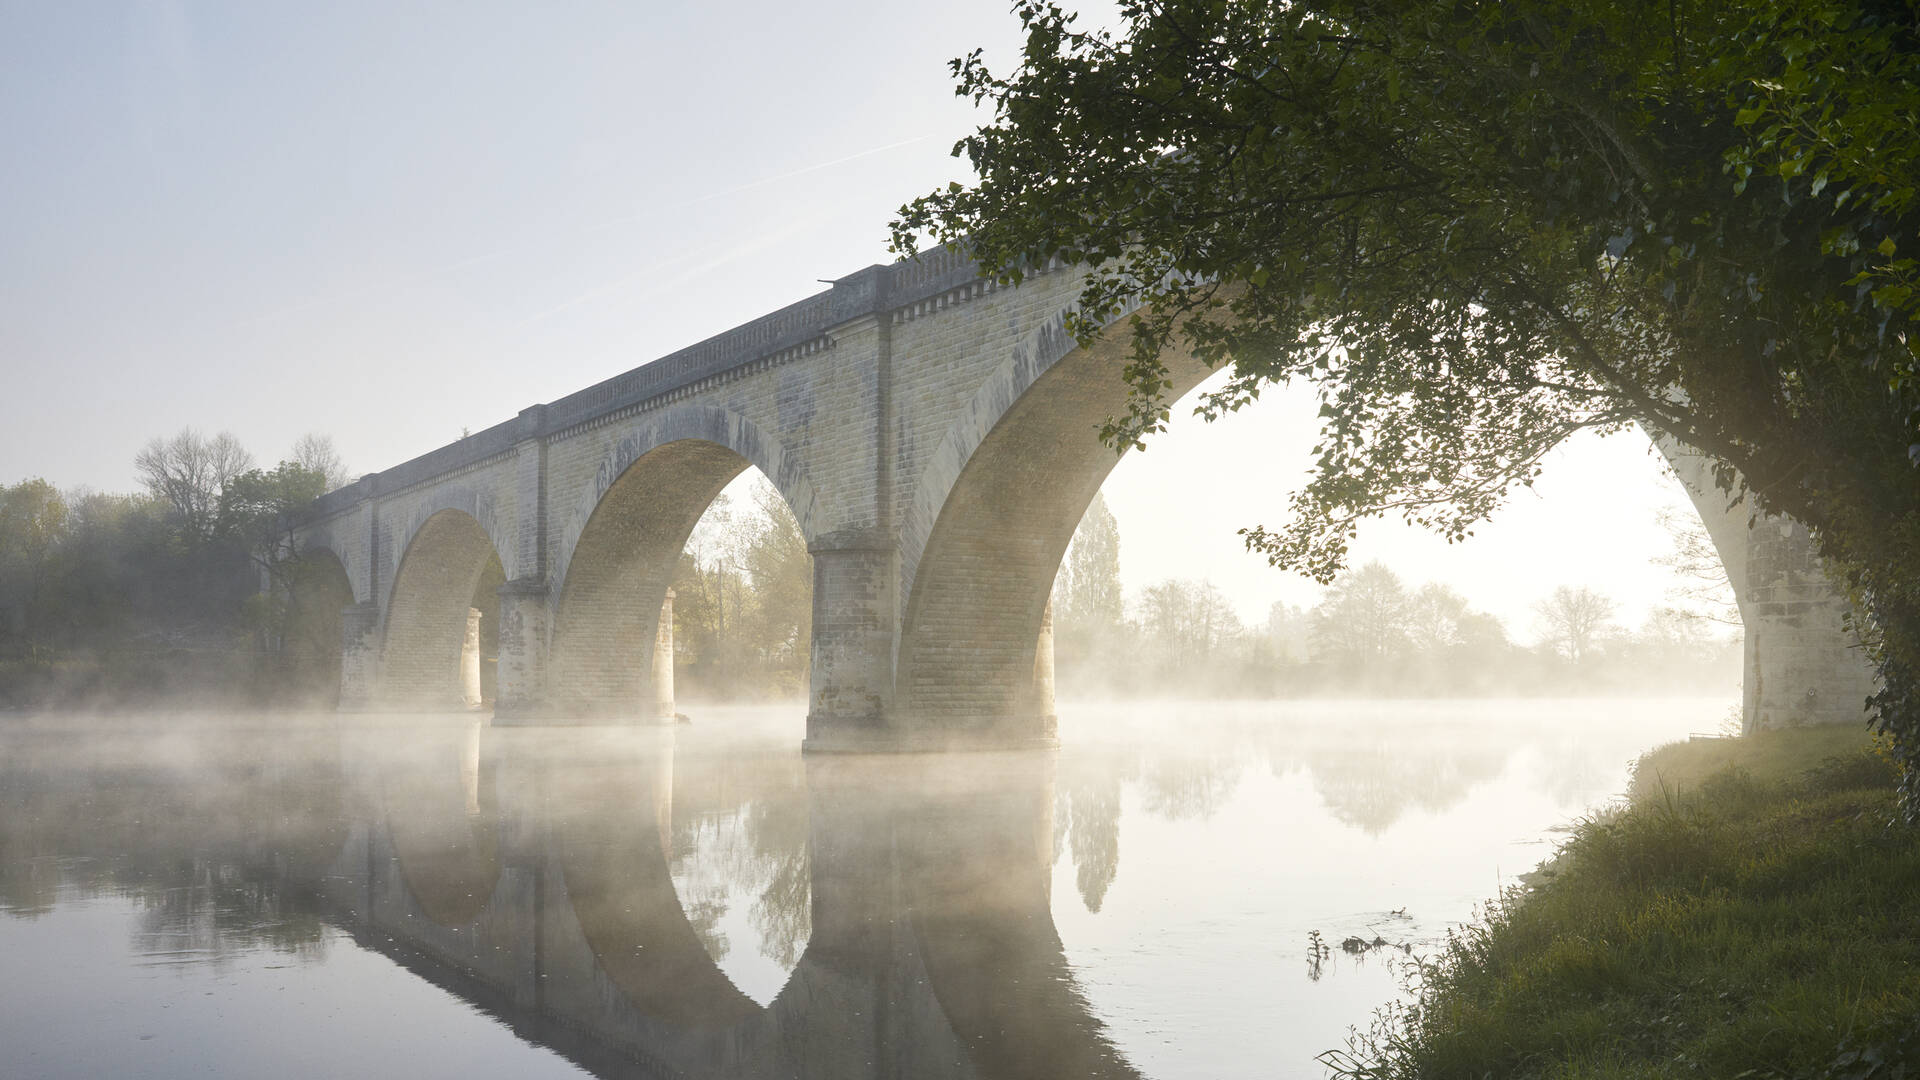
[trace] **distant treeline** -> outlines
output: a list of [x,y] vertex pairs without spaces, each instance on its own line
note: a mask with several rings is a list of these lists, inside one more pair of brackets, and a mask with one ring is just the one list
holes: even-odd
[[[263,470],[231,434],[208,437],[188,431],[149,443],[135,461],[145,489],[136,495],[61,490],[38,478],[0,488],[0,708],[106,708],[163,704],[328,706],[338,696],[338,623],[297,610],[300,577],[314,571],[284,531],[288,514],[348,480],[328,438],[308,435],[279,465]],[[774,488],[761,481],[740,508],[723,495],[701,521],[674,577],[677,690],[689,700],[796,698],[805,694],[809,664],[812,569],[804,538]]]
[[1514,642],[1503,623],[1445,584],[1410,585],[1383,564],[1367,563],[1336,581],[1310,611],[1276,602],[1264,622],[1248,626],[1217,587],[1205,581],[1166,580],[1125,598],[1119,578],[1119,531],[1103,500],[1096,496],[1069,548],[1054,590],[1056,672],[1061,696],[1187,696],[1274,697],[1322,695],[1432,696],[1719,690],[1739,683],[1741,651],[1729,602],[1700,586],[1699,578],[1720,573],[1703,541],[1669,519],[1677,554],[1661,561],[1691,583],[1675,592],[1681,604],[1658,611],[1635,631],[1613,623],[1613,602],[1589,587],[1562,586],[1536,604],[1536,641]]
[[[345,480],[344,470],[327,437],[304,436],[287,459],[264,470],[230,433],[206,438],[190,430],[150,442],[134,460],[145,490],[136,495],[60,490],[38,478],[0,488],[0,707],[95,707],[168,701],[220,704],[299,700],[328,695],[326,663],[339,644],[289,637],[288,584],[301,567],[281,529],[285,514]],[[284,587],[262,591],[263,579]]]
[[800,527],[775,487],[755,473],[744,505],[734,505],[734,496],[724,493],[704,514],[681,557],[673,583],[675,607],[676,696],[683,700],[769,700],[802,698],[807,693],[810,665],[812,561]]
[[[296,581],[311,569],[284,531],[290,513],[348,478],[328,439],[307,435],[277,466],[263,470],[230,434],[204,438],[190,430],[149,443],[136,458],[141,494],[62,493],[41,479],[0,488],[0,707],[82,707],[165,702],[329,704],[338,687],[338,623],[296,610]],[[1056,672],[1063,697],[1545,694],[1725,688],[1739,680],[1740,648],[1727,600],[1706,586],[1725,581],[1707,542],[1668,520],[1676,551],[1666,562],[1689,587],[1676,590],[1683,602],[1630,631],[1612,623],[1613,604],[1591,588],[1564,586],[1539,602],[1535,642],[1516,643],[1502,623],[1444,584],[1410,585],[1379,563],[1363,566],[1337,581],[1311,611],[1276,603],[1263,623],[1247,625],[1215,585],[1167,579],[1128,598],[1119,579],[1119,531],[1103,500],[1095,497],[1068,551],[1054,590]],[[803,534],[776,490],[760,479],[739,506],[723,494],[697,526],[674,577],[677,691],[686,700],[796,698],[806,693],[809,669],[812,569]]]

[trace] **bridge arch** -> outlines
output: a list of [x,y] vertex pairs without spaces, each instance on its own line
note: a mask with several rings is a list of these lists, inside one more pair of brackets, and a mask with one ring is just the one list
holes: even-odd
[[[1042,325],[986,380],[922,469],[900,527],[902,600],[895,658],[896,722],[912,745],[1012,745],[1053,736],[1052,676],[1047,607],[1054,577],[1086,507],[1121,457],[1093,436],[1094,425],[1125,410],[1128,387],[1118,374],[1132,345],[1130,320],[1123,314],[1083,348],[1054,319]],[[1756,610],[1747,582],[1748,514],[1743,506],[1730,506],[1711,481],[1711,462],[1666,438],[1653,441],[1687,490],[1735,587],[1748,635],[1747,722],[1765,722],[1754,650]],[[1170,351],[1168,399],[1178,401],[1214,371]]]
[[493,538],[475,515],[464,508],[427,509],[419,511],[388,596],[377,696],[383,703],[400,706],[455,710],[479,704],[485,699],[476,631],[485,633],[470,616],[477,609],[481,624],[498,621],[497,586],[504,581],[503,562]]
[[808,479],[773,440],[740,416],[715,408],[677,409],[620,439],[604,457],[564,536],[554,565],[559,581],[549,659],[552,707],[565,716],[634,716],[656,697],[654,667],[662,607],[682,553],[698,521],[722,490],[748,467],[757,467],[781,493],[805,537],[812,538],[815,499]]
[[288,583],[285,637],[281,643],[296,693],[330,705],[337,699],[341,682],[344,610],[357,601],[351,577],[336,552],[311,542],[302,548]]
[[[1121,317],[1087,347],[1079,347],[1056,318],[1038,328],[979,390],[922,471],[901,533],[901,578],[906,589],[896,655],[896,706],[902,726],[933,739],[1003,744],[1053,736],[1051,661],[1040,642],[1052,583],[1073,531],[1120,456],[1093,436],[1096,423],[1124,411],[1129,386],[1116,375],[1131,344],[1129,319]],[[1211,372],[1197,362],[1170,356],[1171,397],[1185,395]]]

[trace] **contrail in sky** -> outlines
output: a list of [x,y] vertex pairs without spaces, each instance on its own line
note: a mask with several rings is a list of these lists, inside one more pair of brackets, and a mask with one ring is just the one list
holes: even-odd
[[935,137],[929,133],[862,151],[829,161],[804,167],[774,176],[753,181],[711,193],[681,205],[686,206],[696,205],[718,198],[834,167],[888,151],[919,143]]
[[[721,198],[821,171],[925,141],[936,136],[924,134],[715,191],[686,201],[604,220],[593,224],[549,232],[533,239],[539,240],[601,231],[661,214],[703,204]],[[297,303],[234,323],[235,328],[248,327],[351,298],[426,279],[512,254],[529,246],[524,242],[517,245],[479,253],[361,287]],[[610,290],[642,274],[665,267],[677,260],[669,260],[620,279],[521,321],[515,326],[524,326]]]
[[[518,330],[566,310],[617,292],[627,286],[675,265],[685,263],[693,257],[692,252],[666,259],[658,260],[515,322],[511,328]],[[770,246],[802,230],[807,222],[794,220],[773,231],[758,234],[751,240],[715,254],[683,271],[681,278],[690,278],[712,270]]]

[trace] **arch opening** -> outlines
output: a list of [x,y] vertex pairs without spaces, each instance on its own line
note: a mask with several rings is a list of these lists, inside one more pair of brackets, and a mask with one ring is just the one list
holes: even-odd
[[804,535],[784,496],[743,454],[715,442],[690,438],[667,442],[640,455],[615,478],[594,508],[572,549],[556,609],[550,659],[554,708],[563,715],[672,723],[680,702],[780,698],[805,692],[813,573]]
[[291,692],[301,701],[325,708],[335,707],[339,697],[342,671],[344,610],[355,602],[351,581],[337,555],[323,548],[312,548],[302,552],[293,569],[288,590],[285,635],[281,644],[288,670]]
[[491,668],[498,655],[499,586],[505,579],[503,564],[480,521],[463,511],[448,509],[434,513],[420,527],[408,545],[391,589],[380,673],[379,698],[390,705],[453,711],[481,707],[491,703]]
[[[1094,438],[1093,428],[1125,407],[1125,386],[1117,375],[1127,343],[1124,321],[1086,349],[1061,343],[1048,364],[1042,335],[1039,364],[1018,356],[976,401],[976,416],[953,428],[985,431],[972,447],[942,449],[959,464],[943,494],[935,466],[924,471],[917,501],[939,509],[917,546],[910,519],[901,554],[906,595],[901,614],[895,685],[897,723],[919,743],[978,742],[1002,745],[1054,734],[1053,617],[1050,602],[1064,556],[1089,505],[1121,458]],[[1745,514],[1707,513],[1718,492],[1708,492],[1704,501],[1689,482],[1687,489],[1735,585],[1741,584],[1747,539],[1743,519],[1735,536],[1728,525]],[[1190,363],[1172,365],[1169,396],[1177,401],[1191,395],[1211,373]],[[1656,444],[1666,460],[1689,481],[1682,452]],[[1754,629],[1748,596],[1740,604],[1751,652]],[[1747,717],[1754,716],[1753,665],[1749,662]],[[980,417],[980,403],[1002,407]],[[1022,381],[1023,363],[1036,372]]]

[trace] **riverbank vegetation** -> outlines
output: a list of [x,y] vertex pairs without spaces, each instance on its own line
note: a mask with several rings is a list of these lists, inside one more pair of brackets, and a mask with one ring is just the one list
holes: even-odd
[[1256,698],[1326,696],[1420,697],[1729,692],[1741,680],[1741,645],[1727,575],[1697,522],[1666,521],[1674,551],[1655,560],[1674,573],[1669,602],[1634,629],[1616,622],[1612,600],[1589,585],[1565,585],[1536,600],[1531,640],[1517,639],[1502,621],[1444,583],[1412,583],[1384,564],[1368,563],[1338,577],[1311,609],[1275,602],[1263,621],[1244,621],[1218,587],[1207,581],[1165,580],[1128,594],[1119,578],[1120,529],[1097,495],[1068,548],[1053,594],[1057,680],[1062,696],[1085,698],[1155,696]]
[[[229,433],[209,437],[187,430],[149,443],[134,461],[144,489],[131,495],[60,489],[38,478],[0,486],[0,708],[110,709],[128,706],[329,705],[337,692],[340,643],[333,621],[300,610],[303,578],[325,569],[295,549],[288,516],[349,478],[326,437],[304,436],[274,468],[257,468],[252,455]],[[804,537],[775,489],[761,481],[735,505],[722,495],[688,545],[674,577],[677,674],[684,697],[709,700],[793,698],[804,693],[808,668],[812,572]],[[483,653],[493,639],[483,623]]]
[[798,523],[775,487],[758,474],[745,492],[723,493],[702,517],[682,554],[673,582],[677,694],[686,699],[714,701],[789,700],[805,696],[809,674],[813,563]]
[[1325,1059],[1337,1076],[1354,1078],[1545,1077],[1897,1077],[1920,1059],[1920,855],[1920,836],[1890,824],[1896,815],[1898,770],[1885,748],[1851,726],[1792,729],[1662,747],[1640,759],[1627,805],[1582,823],[1553,862],[1450,937],[1442,954],[1409,967],[1410,996]]
[[[149,443],[134,460],[145,490],[133,495],[60,490],[40,479],[0,487],[0,707],[96,707],[134,701],[202,704],[304,700],[330,691],[311,675],[327,665],[303,662],[314,649],[338,651],[338,642],[307,642],[297,633],[286,586],[304,570],[282,531],[285,515],[347,479],[339,457],[325,436],[305,436],[273,468],[261,468],[230,433],[205,438],[190,429]],[[262,593],[263,578],[280,586]]]
[[[126,704],[327,704],[336,688],[339,642],[327,619],[302,619],[292,586],[309,567],[284,531],[287,514],[345,478],[325,438],[309,437],[273,469],[260,469],[232,437],[183,434],[150,444],[137,463],[147,489],[135,495],[60,490],[38,479],[0,488],[0,707],[98,708]],[[1699,571],[1713,588],[1677,573],[1675,603],[1632,630],[1617,624],[1606,596],[1586,586],[1568,586],[1540,599],[1532,642],[1516,640],[1503,623],[1448,586],[1409,583],[1384,565],[1370,564],[1340,578],[1311,610],[1276,603],[1262,621],[1244,621],[1218,587],[1206,581],[1166,580],[1129,593],[1119,580],[1120,531],[1097,496],[1066,554],[1054,591],[1056,665],[1063,695],[1082,698],[1546,695],[1726,691],[1740,679],[1739,640],[1724,622],[1729,601],[1724,571],[1709,550]],[[673,578],[677,688],[687,701],[782,700],[804,694],[809,670],[812,568],[804,536],[778,492],[762,478],[718,498],[694,531]],[[1705,540],[1674,526],[1676,557]],[[494,640],[483,621],[482,653]]]

